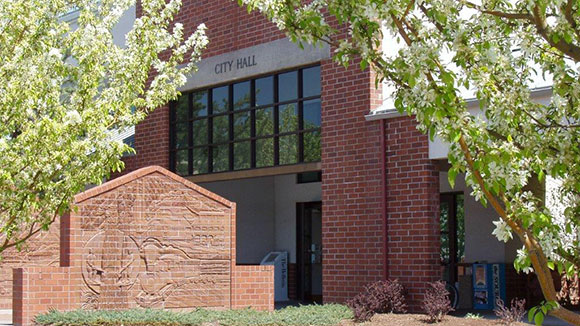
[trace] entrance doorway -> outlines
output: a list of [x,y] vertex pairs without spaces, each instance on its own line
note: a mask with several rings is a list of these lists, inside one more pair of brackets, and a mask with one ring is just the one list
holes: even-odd
[[452,284],[456,284],[460,272],[459,268],[465,257],[465,228],[464,201],[463,192],[459,193],[446,193],[440,194],[440,217],[441,239],[441,261],[443,269],[443,279]]
[[322,303],[322,206],[321,202],[308,202],[306,203],[297,203],[297,279],[297,291],[298,299],[304,301]]

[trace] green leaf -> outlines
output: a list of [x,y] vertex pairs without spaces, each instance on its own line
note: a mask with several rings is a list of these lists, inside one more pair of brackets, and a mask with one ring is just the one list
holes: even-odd
[[534,317],[534,321],[536,326],[541,326],[544,320],[544,315],[541,313],[537,313]]
[[366,69],[368,65],[368,61],[363,59],[360,62],[360,66],[361,70],[365,70]]
[[452,75],[449,73],[445,71],[444,70],[441,74],[441,80],[446,84],[452,84],[454,83],[454,79]]
[[455,185],[455,180],[458,173],[458,171],[456,168],[452,167],[451,167],[448,172],[448,181],[452,189]]
[[537,307],[535,306],[531,308],[528,313],[528,321],[531,322],[534,320],[534,317],[537,311]]
[[432,125],[429,129],[429,137],[431,141],[435,141],[434,140],[436,134],[436,130],[435,126]]

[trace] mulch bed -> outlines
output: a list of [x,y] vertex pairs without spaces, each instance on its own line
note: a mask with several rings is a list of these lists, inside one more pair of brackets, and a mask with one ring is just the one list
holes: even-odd
[[[495,326],[499,326],[503,325],[498,320],[480,319],[463,318],[465,317],[446,316],[442,322],[434,324],[429,323],[426,316],[421,314],[379,314],[374,316],[371,320],[363,323],[355,323],[351,321],[343,321],[340,326],[419,326]],[[515,323],[511,326],[524,326],[524,323]]]

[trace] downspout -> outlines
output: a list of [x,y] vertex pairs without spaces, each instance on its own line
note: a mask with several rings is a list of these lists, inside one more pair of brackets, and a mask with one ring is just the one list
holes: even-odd
[[381,172],[382,194],[382,204],[381,211],[383,222],[382,232],[383,234],[383,274],[385,281],[389,276],[388,255],[389,251],[388,240],[388,233],[387,190],[387,177],[386,146],[386,119],[380,119],[379,122],[381,142],[380,151]]
[[403,116],[396,109],[392,108],[385,109],[383,105],[375,110],[371,110],[364,118],[368,121],[378,121],[380,130],[380,143],[381,185],[381,191],[382,195],[381,206],[381,212],[383,223],[382,227],[383,243],[383,274],[385,281],[389,276],[389,264],[388,255],[389,251],[388,238],[388,204],[387,199],[388,193],[387,170],[387,150],[386,135],[387,119],[395,118]]

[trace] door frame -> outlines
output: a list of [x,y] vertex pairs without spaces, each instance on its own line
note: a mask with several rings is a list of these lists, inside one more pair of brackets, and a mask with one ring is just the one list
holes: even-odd
[[[303,276],[304,270],[303,249],[303,241],[302,237],[304,213],[307,208],[318,207],[322,210],[322,201],[313,201],[309,202],[297,202],[296,205],[296,267],[297,265],[296,274],[296,288],[297,299],[301,301],[314,301],[322,304],[322,297],[318,298],[311,297],[306,297],[305,293]],[[322,256],[322,261],[324,259]]]

